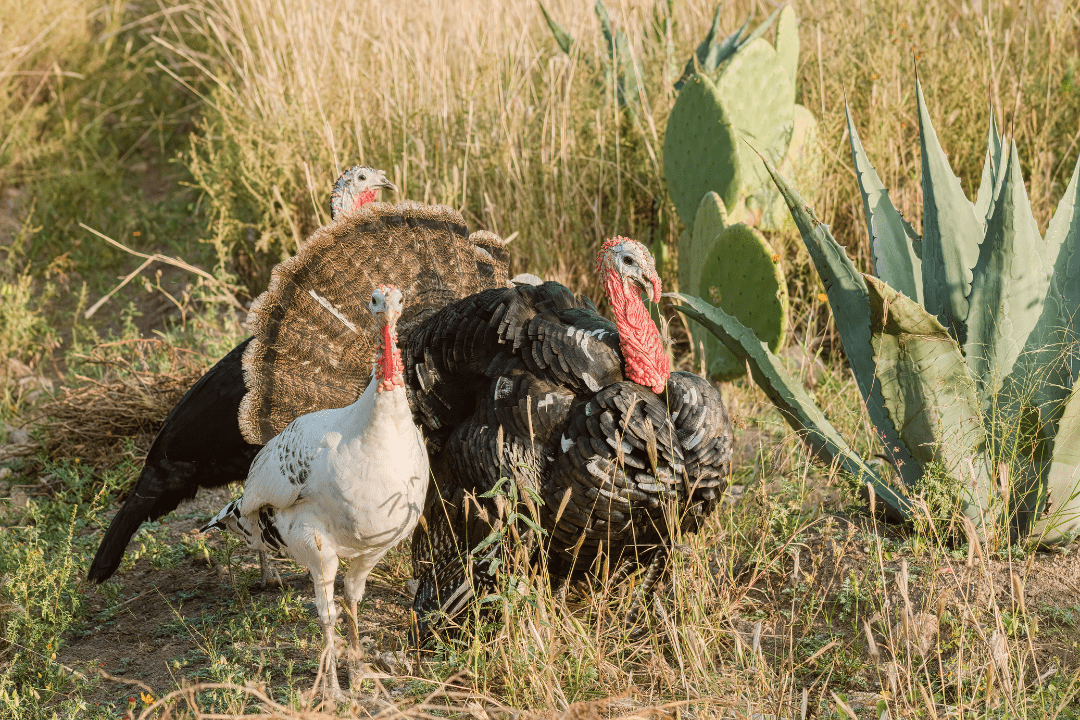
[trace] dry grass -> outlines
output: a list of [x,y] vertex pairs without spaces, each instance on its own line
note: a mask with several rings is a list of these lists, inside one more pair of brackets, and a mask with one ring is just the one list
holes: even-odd
[[[100,467],[115,465],[117,455],[127,438],[134,438],[136,457],[144,457],[162,420],[172,407],[206,370],[207,358],[160,340],[137,340],[105,344],[94,348],[88,356],[72,359],[98,370],[96,378],[71,372],[72,384],[61,387],[55,398],[41,405],[38,415],[45,429],[41,449],[52,459],[74,456]],[[164,355],[170,372],[155,372],[147,369],[147,355]]]

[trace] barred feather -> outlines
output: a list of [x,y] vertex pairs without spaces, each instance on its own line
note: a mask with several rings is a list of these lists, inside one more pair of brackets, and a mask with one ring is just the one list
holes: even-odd
[[486,288],[507,285],[508,255],[501,240],[491,233],[478,232],[470,236],[461,215],[449,208],[408,202],[398,204],[372,203],[318,230],[307,240],[297,255],[275,267],[268,290],[253,302],[248,319],[254,338],[244,355],[244,377],[248,392],[240,407],[239,424],[247,441],[263,445],[296,417],[315,410],[346,406],[359,396],[368,380],[377,349],[366,304],[377,284],[392,283],[404,292],[405,310],[397,326],[404,337],[411,327],[439,307]]
[[[601,555],[608,560],[654,558],[671,533],[664,507],[671,501],[683,529],[694,530],[713,508],[731,469],[731,425],[718,392],[705,380],[686,373],[674,373],[663,396],[625,379],[616,326],[597,314],[594,304],[555,283],[489,290],[444,307],[415,329],[402,351],[415,414],[424,425],[438,493],[426,514],[427,526],[416,530],[413,542],[414,575],[420,583],[414,602],[422,637],[433,610],[452,614],[459,604],[495,582],[490,563],[505,550],[482,544],[511,510],[540,520],[550,568],[557,576],[588,568]],[[518,506],[484,496],[505,476],[517,487]],[[534,533],[520,529],[518,538],[509,538],[529,556],[541,548]],[[529,490],[538,491],[539,507],[533,507]]]

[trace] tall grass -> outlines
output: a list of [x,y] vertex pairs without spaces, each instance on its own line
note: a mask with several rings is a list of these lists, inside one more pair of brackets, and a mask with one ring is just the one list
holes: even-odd
[[[269,5],[249,0],[198,3],[186,14],[182,37],[168,40],[194,73],[215,79],[205,114],[186,160],[213,211],[215,241],[256,264],[240,268],[249,279],[292,250],[313,227],[325,221],[326,189],[342,168],[359,160],[389,170],[406,198],[450,205],[462,211],[469,222],[515,238],[516,266],[578,280],[598,241],[618,230],[652,242],[671,241],[675,233],[659,167],[660,129],[670,103],[668,83],[655,68],[646,71],[644,123],[634,123],[612,103],[612,89],[604,87],[596,23],[591,14],[564,2],[553,6],[579,41],[571,58],[554,51],[531,3],[486,1],[471,4],[468,13],[447,2],[337,4],[313,15],[306,3],[278,0]],[[641,44],[642,4],[623,19],[637,43]],[[206,44],[208,58],[183,43],[193,38]]]
[[[485,0],[462,13],[456,4],[437,0],[406,4],[340,4],[312,14],[308,4],[292,0],[195,2],[159,42],[179,57],[189,83],[209,83],[199,132],[194,135],[185,160],[211,211],[213,243],[257,293],[270,265],[293,251],[304,236],[325,219],[325,191],[341,168],[359,160],[389,170],[407,198],[453,205],[472,223],[515,238],[515,267],[588,287],[587,263],[599,241],[615,233],[631,235],[669,253],[681,229],[666,194],[661,155],[664,127],[674,97],[662,40],[644,31],[666,5],[647,0],[610,3],[613,22],[626,32],[643,72],[640,112],[619,112],[612,86],[604,87],[605,54],[595,16],[585,4],[553,1],[548,8],[575,39],[570,57],[559,52],[534,4],[517,0]],[[1004,127],[1017,136],[1036,214],[1046,223],[1078,151],[1080,20],[1075,2],[1019,7],[1003,2],[953,6],[835,1],[802,6],[800,100],[820,116],[824,178],[804,191],[863,268],[870,264],[861,205],[846,149],[843,113],[845,90],[869,151],[900,209],[918,225],[920,192],[913,63],[917,60],[938,131],[971,195],[981,170],[988,107],[992,102]],[[710,21],[710,4],[698,1],[674,7],[674,38],[679,59],[688,56]],[[818,284],[797,238],[774,238],[784,250],[793,292],[799,302],[812,302]],[[733,29],[753,10],[761,17],[768,5],[747,1],[722,4],[722,27]]]

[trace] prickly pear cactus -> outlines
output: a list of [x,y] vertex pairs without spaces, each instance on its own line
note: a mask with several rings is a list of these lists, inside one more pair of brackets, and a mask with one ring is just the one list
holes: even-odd
[[716,88],[726,115],[730,120],[740,139],[736,146],[739,154],[739,163],[743,169],[740,196],[752,197],[756,190],[772,184],[768,175],[757,156],[758,151],[766,156],[775,164],[779,164],[785,155],[793,134],[795,86],[772,44],[762,37],[742,49],[724,66],[716,80]]
[[[749,22],[724,41],[716,41],[716,23],[690,63],[668,123],[665,139],[664,169],[672,199],[683,222],[689,224],[702,193],[712,190],[721,196],[733,220],[773,230],[791,224],[784,202],[756,157],[760,152],[791,175],[806,180],[820,172],[816,122],[808,110],[795,104],[795,80],[798,62],[797,18],[791,6],[784,6],[746,37],[741,37]],[[775,44],[760,37],[775,20],[777,26]]]
[[[786,337],[788,317],[788,299],[785,279],[777,256],[758,230],[743,223],[728,225],[723,202],[716,193],[710,192],[703,197],[696,214],[693,230],[680,246],[679,266],[680,290],[702,297],[737,318],[775,353],[782,346]],[[745,363],[728,350],[717,338],[707,331],[692,332],[695,352],[703,350],[708,373],[716,379],[730,380],[745,374]]]
[[[820,177],[823,169],[822,159],[818,147],[818,123],[812,113],[802,105],[794,104],[793,115],[793,129],[786,153],[778,165],[778,170],[786,177],[797,177],[807,180]],[[784,198],[770,178],[769,182],[747,190],[748,194],[745,200],[746,214],[757,221],[758,226],[767,229],[778,229],[788,227],[792,224],[791,216]]]
[[738,135],[723,107],[721,98],[713,81],[705,74],[695,73],[683,87],[669,117],[664,143],[664,171],[670,195],[680,218],[687,227],[693,227],[695,214],[703,196],[710,191],[717,193],[726,207],[734,207],[738,201],[744,167],[739,160]]

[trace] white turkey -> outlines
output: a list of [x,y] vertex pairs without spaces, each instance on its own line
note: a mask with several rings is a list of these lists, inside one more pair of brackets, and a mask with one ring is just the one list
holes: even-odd
[[[171,409],[153,442],[139,476],[104,535],[88,572],[89,579],[101,583],[113,575],[119,566],[130,539],[144,522],[156,520],[175,509],[183,500],[194,498],[200,488],[217,487],[246,478],[251,462],[264,442],[247,442],[241,434],[237,421],[240,403],[246,391],[241,360],[252,338],[248,338],[213,365]],[[382,170],[356,165],[346,170],[334,185],[331,195],[331,224],[314,235],[319,238],[342,237],[349,245],[353,261],[378,271],[380,278],[401,286],[414,284],[416,259],[400,254],[394,255],[397,264],[379,263],[377,256],[383,252],[384,236],[367,233],[350,218],[352,213],[377,200],[380,190],[398,190]],[[463,289],[447,298],[461,297],[480,288],[506,284],[506,253],[492,250],[500,259],[499,263],[487,256],[492,265],[483,262],[459,269],[467,277],[458,283]],[[471,251],[471,245],[449,234],[436,240],[459,243],[452,248],[416,249],[416,253],[430,254]],[[375,354],[375,342],[365,337],[358,363],[365,367]],[[365,298],[375,284],[369,279],[356,291]],[[263,583],[269,579],[267,564],[263,563]],[[481,284],[469,278],[483,278]]]
[[[401,358],[396,343],[396,323],[402,312],[402,293],[391,286],[380,286],[373,292],[369,306],[381,345],[370,380],[359,400],[343,408],[323,410],[297,418],[259,452],[252,465],[241,498],[227,505],[203,530],[215,528],[237,533],[253,550],[283,553],[311,571],[319,617],[325,634],[324,669],[334,696],[341,696],[336,667],[335,629],[338,613],[334,598],[334,584],[340,558],[350,560],[345,579],[345,602],[350,623],[350,661],[360,657],[356,604],[363,596],[368,574],[389,550],[410,534],[421,516],[428,487],[429,467],[423,439],[413,421],[403,382]],[[354,682],[355,662],[349,662],[350,683]]]
[[[637,241],[617,237],[605,243],[596,260],[616,322],[601,317],[591,301],[554,282],[492,288],[415,317],[401,337],[406,383],[415,420],[424,429],[434,480],[424,520],[413,536],[414,573],[420,582],[413,604],[422,638],[435,611],[454,616],[484,586],[490,587],[503,556],[502,543],[484,543],[497,532],[535,552],[548,551],[548,566],[558,578],[589,570],[598,558],[613,563],[626,559],[651,565],[645,585],[653,583],[661,570],[672,531],[663,505],[673,506],[675,524],[692,531],[715,506],[730,470],[733,431],[718,391],[705,380],[685,372],[671,373],[658,331],[640,297],[641,291],[658,301],[661,286],[650,252]],[[324,401],[345,402],[355,384],[347,346],[361,335],[350,327],[359,311],[337,292],[352,281],[343,271],[321,281],[314,273],[339,264],[310,244],[274,280],[252,310],[256,335],[245,356],[245,376],[250,390],[241,408],[241,427],[251,443],[270,437],[288,420]],[[511,512],[536,519],[546,536],[541,539],[528,523],[505,524]],[[500,477],[513,479],[510,495],[516,506],[497,496]],[[307,392],[296,391],[300,372]],[[306,362],[277,362],[286,355]]]

